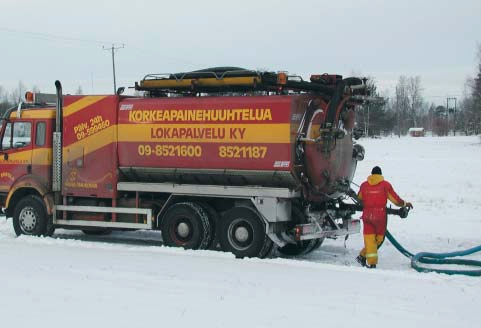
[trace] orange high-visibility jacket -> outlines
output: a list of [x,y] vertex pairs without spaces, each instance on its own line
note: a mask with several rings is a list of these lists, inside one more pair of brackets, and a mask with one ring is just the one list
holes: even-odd
[[363,212],[361,218],[365,222],[364,234],[369,234],[371,233],[384,235],[386,228],[386,211],[385,209],[388,199],[396,205],[401,207],[405,205],[405,201],[400,198],[389,182],[384,180],[383,176],[378,174],[373,174],[368,177],[366,181],[362,183],[358,194],[359,199],[363,201]]

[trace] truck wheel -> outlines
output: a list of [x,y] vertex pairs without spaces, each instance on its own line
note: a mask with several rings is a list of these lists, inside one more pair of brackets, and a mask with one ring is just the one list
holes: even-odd
[[205,202],[199,202],[198,204],[203,208],[208,217],[210,226],[211,241],[207,247],[205,248],[208,249],[214,249],[217,247],[218,241],[216,231],[219,220],[219,215],[216,209],[209,204]]
[[166,212],[161,223],[161,229],[163,241],[166,246],[177,247],[182,247],[186,249],[205,249],[211,244],[211,239],[209,219],[206,213],[201,206],[195,203],[187,202],[183,202],[172,205]]
[[44,235],[50,237],[54,234],[55,230],[55,227],[53,226],[54,225],[48,224],[45,232]]
[[263,247],[259,253],[258,257],[261,258],[265,258],[269,256],[274,248],[274,244],[272,240],[268,237],[267,237],[264,242],[264,243]]
[[288,256],[293,256],[304,255],[309,253],[318,248],[322,243],[324,239],[325,238],[322,238],[318,239],[314,239],[303,241],[301,241],[295,244],[290,243],[282,247],[277,248],[281,254]]
[[265,232],[265,226],[257,214],[252,210],[246,207],[234,207],[226,212],[219,224],[219,240],[222,250],[227,252],[231,252],[238,258],[263,256],[267,255],[267,250],[271,241]]
[[17,236],[22,235],[20,234],[39,236],[46,233],[47,225],[47,215],[45,206],[42,199],[35,195],[29,195],[20,200],[14,209],[13,222],[14,230]]
[[281,254],[288,256],[296,256],[301,254],[306,251],[309,246],[311,242],[312,241],[300,241],[295,244],[289,243],[282,247],[279,247],[278,250]]
[[314,243],[312,244],[310,248],[308,248],[304,254],[308,254],[318,249],[322,244],[324,240],[324,238],[317,238],[319,239],[314,239]]

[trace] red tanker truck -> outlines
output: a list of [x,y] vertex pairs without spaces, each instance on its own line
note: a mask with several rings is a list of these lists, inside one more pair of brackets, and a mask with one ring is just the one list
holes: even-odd
[[286,73],[262,72],[230,67],[223,67],[176,74],[149,74],[134,86],[145,95],[141,97],[122,96],[122,88],[114,95],[63,95],[60,82],[56,81],[57,95],[26,94],[26,101],[7,111],[3,118],[0,133],[2,141],[0,161],[0,202],[7,217],[11,217],[16,235],[51,235],[55,228],[79,229],[88,234],[108,233],[113,230],[148,229],[161,231],[164,245],[193,249],[220,249],[240,257],[265,257],[276,246],[282,254],[295,255],[312,251],[325,239],[359,232],[359,221],[352,218],[354,211],[345,204],[357,163],[364,158],[364,148],[355,142],[355,109],[366,97],[365,80],[334,75],[312,75],[309,82]]

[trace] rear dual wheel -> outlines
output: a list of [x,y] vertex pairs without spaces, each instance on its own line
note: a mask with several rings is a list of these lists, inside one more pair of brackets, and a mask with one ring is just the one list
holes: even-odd
[[257,213],[252,209],[245,207],[235,207],[225,212],[221,219],[219,218],[215,209],[205,203],[182,202],[172,205],[165,214],[161,223],[162,236],[165,246],[182,247],[186,249],[207,249],[211,247],[213,241],[218,241],[223,251],[230,252],[239,258],[248,257],[258,257],[262,258],[268,256],[273,248],[273,243],[266,233],[264,223]]
[[202,208],[208,217],[210,228],[211,240],[209,244],[206,248],[207,249],[216,249],[218,243],[216,231],[219,220],[219,215],[216,209],[208,203],[206,202],[199,202],[199,204]]
[[245,207],[234,207],[226,212],[219,223],[218,236],[222,250],[233,253],[237,258],[250,257],[264,257],[268,255],[272,249],[273,243],[265,232],[265,226],[259,215],[249,208]]
[[178,247],[182,247],[186,249],[206,249],[210,246],[212,239],[211,229],[209,219],[207,214],[203,207],[198,204],[191,202],[181,202],[173,205],[168,209],[163,218],[161,225],[162,238],[166,246]]

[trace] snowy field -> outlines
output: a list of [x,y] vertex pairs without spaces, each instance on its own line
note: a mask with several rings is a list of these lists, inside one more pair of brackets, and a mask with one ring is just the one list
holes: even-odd
[[[152,325],[172,327],[362,327],[481,327],[481,278],[418,273],[411,269],[408,261],[387,241],[381,249],[378,270],[363,269],[353,260],[362,244],[362,235],[352,235],[345,244],[343,239],[326,241],[320,249],[303,258],[293,259],[282,258],[237,260],[229,254],[206,251],[188,251],[161,247],[157,233],[147,232],[115,233],[107,237],[85,237],[81,232],[58,230],[52,238],[15,237],[11,221],[0,218],[0,327],[147,327]],[[474,137],[361,139],[360,143],[366,147],[366,159],[359,163],[355,181],[358,185],[365,179],[374,165],[380,165],[386,178],[403,198],[413,203],[414,209],[406,220],[390,217],[389,230],[408,250],[441,252],[461,250],[481,244],[481,139]],[[471,258],[481,259],[479,252]]]

